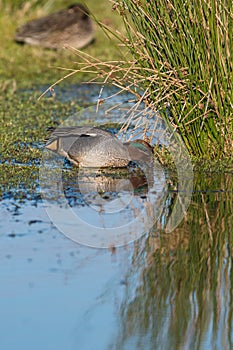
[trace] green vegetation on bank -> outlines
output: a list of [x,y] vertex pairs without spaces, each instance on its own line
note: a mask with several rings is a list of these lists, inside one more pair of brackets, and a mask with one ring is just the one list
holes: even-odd
[[162,112],[167,106],[164,116],[180,133],[186,146],[192,155],[209,159],[227,157],[232,157],[233,139],[233,6],[233,1],[215,0],[204,1],[188,0],[181,4],[180,0],[168,1],[160,0],[155,2],[151,1],[124,0],[115,2],[116,6],[125,24],[127,35],[126,45],[130,50],[137,64],[131,68],[131,76],[135,75],[135,81],[139,73],[145,79],[136,85],[142,85],[144,93],[143,100]]

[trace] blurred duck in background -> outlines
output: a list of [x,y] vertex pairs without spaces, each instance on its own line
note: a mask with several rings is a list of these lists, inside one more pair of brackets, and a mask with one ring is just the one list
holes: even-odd
[[46,48],[57,49],[62,48],[66,45],[79,49],[89,44],[94,38],[94,27],[87,8],[81,4],[74,4],[63,10],[61,10],[50,15],[37,19],[33,20],[18,28],[15,35],[15,39],[17,42],[24,43],[31,45],[37,45]]

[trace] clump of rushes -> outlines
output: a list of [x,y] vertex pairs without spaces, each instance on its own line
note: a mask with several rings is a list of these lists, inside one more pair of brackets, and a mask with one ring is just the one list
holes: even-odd
[[[155,108],[159,110],[174,128],[178,129],[188,149],[193,155],[210,158],[220,158],[232,155],[233,135],[233,9],[233,2],[225,0],[187,0],[181,3],[180,0],[164,0],[150,1],[124,0],[115,2],[115,6],[123,18],[126,30],[127,39],[126,43],[137,63],[140,68],[140,74],[145,78],[141,83],[146,91],[143,98],[148,103],[153,104]],[[169,108],[169,114],[164,107],[165,103]]]
[[120,0],[112,1],[114,10],[118,12],[122,18],[126,30],[124,34],[113,32],[104,25],[100,24],[107,34],[113,34],[120,41],[120,45],[126,47],[130,55],[123,50],[123,61],[112,61],[104,62],[78,50],[73,51],[83,60],[78,70],[70,70],[66,78],[78,72],[94,73],[93,81],[110,82],[124,91],[128,91],[134,94],[139,102],[143,102],[148,106],[159,112],[172,127],[179,132],[187,148],[192,155],[199,158],[212,159],[231,158],[233,142],[233,31],[233,2],[226,0],[187,0],[183,2],[179,0],[159,0],[155,1],[145,0]]

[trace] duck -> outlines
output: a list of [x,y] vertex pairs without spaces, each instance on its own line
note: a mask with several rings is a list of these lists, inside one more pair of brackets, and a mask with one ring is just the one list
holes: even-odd
[[82,48],[89,44],[94,38],[94,27],[87,8],[83,5],[78,3],[72,5],[67,8],[46,16],[30,21],[17,29],[15,35],[15,41],[19,43],[25,43],[31,45],[37,45],[45,48],[56,49],[62,48],[68,46],[78,49]]
[[45,148],[65,157],[77,166],[88,168],[104,168],[109,167],[118,168],[127,167],[130,162],[142,162],[148,164],[153,161],[154,157],[153,147],[147,142],[141,139],[125,142],[120,141],[114,134],[104,129],[97,127],[82,127],[62,127],[58,128],[52,133],[45,146]]

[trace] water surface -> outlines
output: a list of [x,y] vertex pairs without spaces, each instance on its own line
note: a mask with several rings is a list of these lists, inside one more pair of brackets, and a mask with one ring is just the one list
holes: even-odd
[[[233,240],[233,173],[195,173],[192,197],[188,212],[178,226],[170,233],[165,229],[178,195],[176,184],[177,176],[158,166],[153,171],[153,185],[133,168],[128,173],[88,175],[82,178],[82,192],[77,184],[78,171],[65,161],[62,172],[63,186],[57,190],[63,193],[70,208],[85,220],[90,219],[92,225],[118,226],[120,218],[131,221],[133,210],[129,205],[124,207],[124,217],[116,211],[113,222],[109,214],[99,210],[103,204],[112,211],[129,196],[137,210],[150,198],[154,203],[150,218],[156,216],[152,226],[135,240],[117,248],[110,244],[106,249],[97,249],[78,243],[64,235],[48,217],[45,204],[41,198],[39,172],[21,179],[20,187],[2,185],[0,233],[0,311],[0,349],[42,349],[46,350],[61,349],[133,349],[233,349],[233,270],[232,266]],[[31,167],[27,164],[12,164],[16,172],[21,167]],[[48,201],[54,202],[54,195],[48,186]],[[127,187],[130,175],[134,187]],[[124,187],[116,188],[119,181]]]

